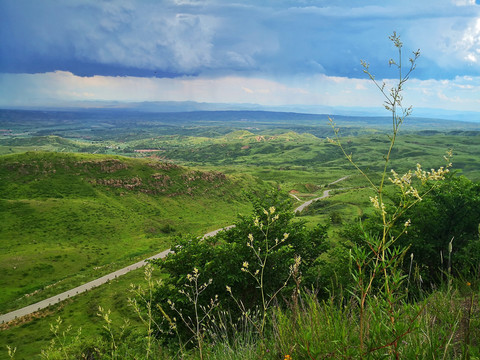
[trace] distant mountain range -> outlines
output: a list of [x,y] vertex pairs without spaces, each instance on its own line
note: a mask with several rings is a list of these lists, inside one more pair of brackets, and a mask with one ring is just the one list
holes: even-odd
[[[280,128],[302,133],[307,132],[319,137],[332,136],[328,118],[331,117],[345,131],[347,127],[353,136],[363,132],[368,132],[372,129],[387,131],[391,128],[391,118],[386,113],[382,116],[362,115],[358,112],[353,115],[343,115],[327,113],[320,114],[258,110],[195,110],[196,102],[187,110],[181,111],[174,102],[170,107],[156,107],[154,103],[141,103],[142,106],[122,107],[57,108],[29,109],[0,109],[0,129],[8,129],[18,133],[27,132],[36,136],[47,135],[72,136],[73,132],[77,135],[87,136],[93,132],[115,128],[118,136],[118,131],[128,133],[133,129],[145,131],[176,133],[186,126],[227,128],[231,130],[255,128],[269,129]],[[422,130],[435,131],[448,131],[452,130],[467,131],[480,131],[480,121],[467,121],[411,116],[405,122],[403,126],[405,130],[418,131]]]
[[[203,103],[191,101],[176,102],[172,101],[132,102],[92,101],[84,101],[59,104],[54,106],[34,107],[19,107],[13,106],[4,108],[12,109],[31,110],[47,110],[51,111],[60,110],[74,110],[113,109],[118,109],[146,112],[180,112],[203,111],[261,111],[284,112],[308,114],[320,114],[367,117],[387,116],[390,114],[382,107],[351,107],[311,105],[294,105],[272,106],[248,103]],[[448,110],[443,109],[421,108],[414,108],[412,115],[416,117],[435,119],[440,119],[473,122],[480,122],[480,112]]]

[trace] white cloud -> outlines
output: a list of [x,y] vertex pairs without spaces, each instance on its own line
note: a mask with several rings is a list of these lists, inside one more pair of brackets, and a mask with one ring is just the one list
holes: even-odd
[[457,48],[459,52],[463,55],[465,60],[474,63],[478,63],[479,59],[480,51],[480,18],[475,19],[464,32],[462,36],[457,44]]
[[358,70],[359,58],[367,59],[377,69],[393,54],[387,36],[397,29],[408,48],[421,49],[426,61],[418,69],[419,77],[451,77],[457,74],[479,75],[480,71],[472,65],[480,61],[479,27],[480,7],[471,0],[406,0],[399,2],[345,0],[325,1],[271,0],[267,1],[247,0],[238,1],[218,0],[117,0],[113,1],[75,0],[60,2],[56,0],[17,0],[4,2],[4,21],[0,23],[0,70],[6,71],[27,72],[65,70],[78,74],[132,74],[144,76],[157,71],[167,76],[219,74],[262,73],[263,78],[275,74],[309,74],[322,73],[348,77],[363,76]]
[[451,110],[474,111],[480,111],[480,77],[468,77],[457,77],[451,80],[427,80],[421,81],[413,78],[405,89],[405,101],[410,103],[417,107],[425,107]]
[[468,6],[475,5],[475,0],[452,0],[453,3],[457,6]]
[[55,56],[65,59],[112,65],[169,71],[190,72],[200,68],[212,66],[214,59],[212,55],[212,42],[218,27],[215,17],[208,14],[192,12],[188,13],[179,12],[181,6],[176,7],[166,1],[153,2],[121,1],[77,1],[59,2],[51,0],[46,0],[39,3],[24,1],[27,5],[15,8],[10,15],[22,30],[14,33],[21,37],[16,41],[27,41],[21,45],[30,51],[29,56],[40,55],[55,63]]
[[[136,102],[147,101],[191,101],[217,103],[253,103],[270,106],[293,105],[305,105],[381,107],[384,99],[371,81],[366,79],[354,79],[343,77],[331,77],[323,74],[312,76],[298,76],[293,79],[277,80],[235,76],[213,77],[185,77],[173,79],[163,78],[111,77],[102,76],[82,77],[61,70],[52,73],[36,74],[0,74],[0,107],[17,106],[61,105],[66,102],[95,100],[102,101]],[[480,77],[458,77],[452,80],[425,80],[411,79],[405,87],[405,99],[404,104],[408,106],[470,111],[480,111]],[[394,80],[385,80],[388,87]]]

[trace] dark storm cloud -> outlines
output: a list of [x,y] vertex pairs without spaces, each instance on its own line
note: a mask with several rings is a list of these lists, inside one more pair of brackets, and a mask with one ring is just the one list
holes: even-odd
[[424,78],[454,77],[458,75],[476,75],[480,73],[478,63],[480,28],[476,25],[480,7],[470,0],[418,1],[409,0],[395,3],[380,1],[281,1],[277,0],[261,1],[149,1],[115,0],[110,1],[0,0],[0,72],[21,73],[39,73],[58,70],[69,71],[80,76],[103,75],[113,76],[172,77],[206,75],[212,76],[229,74],[281,76],[323,73],[330,76],[361,77],[360,59],[367,59],[380,76],[389,76],[385,64],[392,55],[392,47],[387,38],[394,30],[401,34],[406,46],[405,53],[421,48],[425,55],[419,65],[417,76]]

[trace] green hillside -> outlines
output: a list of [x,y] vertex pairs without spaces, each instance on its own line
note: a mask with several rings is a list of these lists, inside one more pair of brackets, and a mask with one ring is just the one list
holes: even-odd
[[[133,157],[155,157],[187,166],[199,166],[205,169],[212,169],[226,173],[247,173],[265,180],[278,182],[284,186],[286,190],[297,189],[296,183],[308,183],[325,184],[343,176],[352,169],[351,165],[345,162],[341,151],[326,140],[305,132],[300,133],[284,129],[252,130],[239,130],[209,137],[204,136],[164,135],[126,141],[98,141],[74,140],[51,136],[0,139],[0,154],[9,154],[31,150],[40,150],[118,155]],[[479,131],[447,131],[425,130],[414,133],[406,133],[398,140],[394,151],[396,156],[392,166],[398,171],[406,171],[420,162],[427,167],[437,167],[443,165],[443,156],[448,149],[452,149],[454,154],[453,164],[455,170],[459,170],[473,180],[480,179],[480,173],[477,165],[480,154]],[[379,171],[382,167],[383,155],[389,140],[385,134],[371,129],[369,134],[351,137],[346,136],[343,127],[341,131],[346,149],[363,168],[372,171]]]
[[204,172],[180,167],[171,163],[150,159],[136,159],[102,155],[40,152],[28,152],[0,157],[0,256],[0,286],[3,290],[0,295],[0,311],[5,312],[43,299],[168,248],[173,236],[189,233],[199,235],[231,223],[238,212],[248,212],[249,206],[242,190],[260,191],[269,186],[248,176],[235,177],[212,171]]

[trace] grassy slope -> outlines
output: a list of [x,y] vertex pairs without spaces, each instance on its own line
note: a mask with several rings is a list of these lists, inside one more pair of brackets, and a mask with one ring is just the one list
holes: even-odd
[[[287,191],[294,189],[306,193],[305,184],[324,185],[339,178],[352,173],[354,169],[345,159],[339,148],[332,145],[325,140],[302,134],[301,136],[266,138],[260,141],[255,137],[231,139],[222,138],[223,142],[190,145],[187,141],[170,148],[161,155],[187,165],[201,165],[206,169],[217,169],[226,173],[245,172],[266,180],[278,182]],[[419,161],[425,169],[446,165],[443,157],[448,149],[454,149],[453,169],[462,171],[464,175],[474,180],[480,179],[480,171],[477,166],[480,155],[480,133],[467,134],[460,132],[459,134],[447,133],[437,133],[430,135],[419,133],[410,133],[402,135],[394,150],[391,166],[399,173],[414,169]],[[373,133],[367,136],[349,137],[342,138],[345,148],[365,171],[373,174],[383,170],[383,157],[387,150],[388,140],[385,134]]]
[[[186,164],[203,165],[203,169],[219,169],[226,173],[244,172],[260,176],[264,179],[277,181],[287,190],[296,189],[300,192],[299,196],[306,199],[322,193],[324,185],[345,175],[352,174],[353,170],[345,161],[338,149],[328,144],[323,140],[306,136],[293,137],[258,139],[256,134],[238,132],[215,138],[182,137],[176,136],[156,138],[154,143],[147,139],[137,143],[137,147],[164,146],[168,151],[168,156]],[[419,160],[427,168],[442,165],[444,150],[454,148],[454,168],[462,170],[471,179],[480,179],[480,174],[477,168],[480,145],[477,134],[449,134],[439,133],[429,136],[425,134],[405,134],[398,145],[394,167],[400,171],[413,168]],[[325,200],[314,209],[310,214],[303,217],[312,226],[319,221],[328,221],[332,212],[339,212],[344,221],[361,214],[359,204],[365,209],[370,194],[362,190],[341,190],[340,194]],[[368,169],[374,170],[379,167],[386,144],[386,139],[383,135],[373,133],[372,135],[343,139],[347,149]],[[122,291],[127,284],[123,284],[111,291],[99,291],[97,296],[87,303],[77,306],[75,302],[65,307],[65,312],[61,313],[67,323],[80,326],[89,326],[94,320],[94,308],[100,303],[113,309],[118,305],[112,304],[108,297]],[[35,349],[45,345],[49,337],[45,336],[39,341],[39,332],[44,333],[48,327],[45,322],[39,320],[30,325],[26,324],[4,332],[0,337],[8,337],[8,342],[1,341],[0,346],[26,334],[32,338]],[[122,204],[135,201],[141,194],[119,195],[113,196],[108,189],[101,194],[108,201],[118,200]],[[351,188],[365,185],[357,176],[333,186],[339,188]],[[140,244],[142,238],[151,246],[148,238],[153,236],[145,232],[135,240]],[[30,353],[36,353],[30,345],[24,350]],[[206,226],[204,222],[200,221],[191,227]],[[154,239],[160,243],[163,234],[158,234]],[[203,212],[202,207],[191,211],[193,215],[197,211]],[[137,274],[133,281],[139,281],[142,277]],[[90,310],[90,315],[85,315],[86,307]],[[45,206],[45,199],[38,200]],[[46,321],[53,322],[53,315]],[[94,251],[104,250],[97,246]],[[187,211],[177,207],[178,212]],[[173,219],[181,220],[178,214]],[[62,201],[57,198],[48,201]],[[371,159],[378,159],[377,164]],[[93,189],[98,193],[98,187]],[[121,226],[128,226],[122,222]]]
[[[301,134],[278,128],[253,132],[245,130],[238,130],[214,137],[178,135],[168,135],[132,141],[123,144],[121,149],[107,150],[121,152],[127,149],[142,149],[149,148],[162,149],[157,155],[190,166],[196,166],[208,170],[219,170],[227,174],[246,173],[277,183],[286,191],[295,190],[303,194],[311,194],[311,198],[321,194],[324,186],[334,180],[352,173],[353,167],[345,161],[340,149],[319,138],[307,133]],[[480,150],[479,132],[457,131],[429,131],[403,134],[397,144],[392,165],[399,173],[415,167],[418,161],[427,169],[444,165],[443,156],[446,150],[452,148],[454,152],[453,168],[461,171],[470,178],[474,180],[480,179],[480,171],[477,167]],[[388,147],[388,140],[385,134],[372,129],[369,135],[342,138],[347,152],[353,154],[354,158],[367,173],[379,173],[383,164],[383,157]],[[52,143],[61,142],[54,137],[48,137]],[[140,156],[137,152],[129,155]],[[344,188],[349,185],[342,182]]]
[[32,152],[0,157],[0,239],[0,271],[3,275],[0,279],[0,311],[5,312],[40,300],[168,248],[174,235],[189,233],[199,235],[231,223],[237,212],[248,211],[249,206],[241,196],[243,189],[257,190],[265,186],[249,177],[229,177],[217,172],[200,172],[153,160],[121,158],[109,156]]
[[[189,135],[185,128],[177,129],[184,134],[154,136],[137,139],[116,141],[112,140],[91,142],[64,139],[53,136],[0,139],[0,153],[11,153],[28,149],[43,149],[59,151],[116,153],[136,157],[145,155],[133,152],[136,149],[159,149],[157,155],[162,158],[172,159],[188,165],[208,167],[230,172],[247,172],[266,179],[286,183],[290,186],[296,182],[315,182],[318,176],[323,177],[322,170],[328,167],[328,173],[333,175],[325,181],[340,177],[351,169],[338,149],[327,142],[308,133],[298,133],[291,131],[286,127],[251,131],[239,130],[204,137],[200,127]],[[394,158],[398,160],[392,165],[400,171],[414,167],[419,160],[427,168],[441,165],[445,151],[451,148],[454,150],[454,167],[461,170],[473,180],[480,179],[480,171],[477,166],[477,160],[480,155],[480,132],[444,130],[446,131],[426,131],[410,132],[402,134],[395,150]],[[386,135],[374,129],[366,129],[362,135],[343,138],[348,152],[352,152],[356,160],[372,170],[379,170],[388,142]],[[348,127],[340,131],[348,134]],[[204,132],[211,128],[206,126]]]
[[[78,330],[81,329],[82,339],[98,339],[106,334],[102,327],[106,323],[97,315],[99,306],[112,311],[111,315],[115,328],[119,329],[126,319],[130,322],[129,331],[140,331],[144,334],[146,330],[128,303],[128,298],[135,295],[129,291],[131,283],[143,287],[147,286],[143,277],[143,270],[139,269],[131,272],[102,286],[79,295],[74,298],[43,310],[26,319],[7,325],[0,325],[0,359],[9,359],[6,350],[7,345],[17,349],[15,359],[41,359],[40,353],[42,349],[47,349],[52,338],[54,337],[50,330],[50,325],[55,323],[58,318],[62,319],[63,323],[61,331],[65,331],[69,326],[73,329],[68,335],[76,335]],[[154,273],[155,278],[158,279],[159,273]]]

